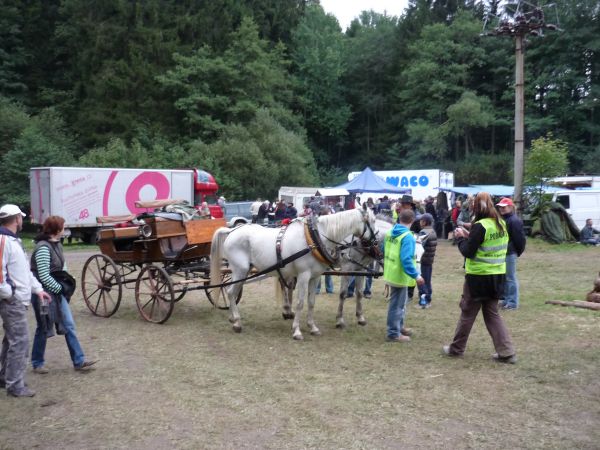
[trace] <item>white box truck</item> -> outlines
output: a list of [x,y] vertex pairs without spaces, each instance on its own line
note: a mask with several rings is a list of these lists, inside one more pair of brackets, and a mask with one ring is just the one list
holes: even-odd
[[554,192],[553,201],[560,203],[571,216],[573,220],[579,229],[583,228],[587,219],[592,219],[595,227],[600,226],[600,189],[583,189],[579,190],[566,190]]
[[340,203],[344,204],[346,199],[350,195],[347,190],[338,188],[299,187],[281,186],[278,192],[278,198],[287,203],[293,203],[299,214],[301,214],[305,205],[309,203],[310,198],[317,195],[323,198],[325,203],[336,205],[336,204]]
[[69,230],[73,237],[79,237],[88,242],[94,242],[98,227],[96,216],[113,216],[135,214],[146,211],[135,206],[135,202],[170,198],[187,200],[192,205],[198,206],[204,201],[209,202],[212,216],[218,218],[223,217],[222,211],[216,203],[216,194],[218,186],[211,174],[197,169],[173,170],[153,169],[91,168],[77,167],[41,167],[30,169],[31,219],[32,223],[41,224],[49,215],[59,215],[65,219],[65,228]]
[[[401,188],[411,189],[414,200],[423,200],[428,196],[436,197],[439,192],[439,188],[454,188],[454,172],[446,171],[439,169],[425,169],[423,170],[415,169],[413,170],[396,170],[374,171],[375,174],[380,177],[388,183]],[[383,196],[385,194],[376,193],[364,193],[360,195],[361,201],[366,201],[369,196],[375,199]],[[362,172],[351,172],[348,176],[349,182]],[[396,198],[402,195],[386,194],[390,198]]]

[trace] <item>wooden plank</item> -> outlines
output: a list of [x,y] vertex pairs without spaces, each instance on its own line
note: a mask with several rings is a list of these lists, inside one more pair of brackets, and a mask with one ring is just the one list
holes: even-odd
[[565,306],[572,306],[574,307],[600,311],[600,303],[596,303],[584,301],[567,301],[549,300],[544,303]]
[[226,225],[226,220],[222,218],[220,219],[215,219],[195,220],[183,223],[186,230],[187,240],[189,245],[208,243],[212,241],[213,234],[217,229]]

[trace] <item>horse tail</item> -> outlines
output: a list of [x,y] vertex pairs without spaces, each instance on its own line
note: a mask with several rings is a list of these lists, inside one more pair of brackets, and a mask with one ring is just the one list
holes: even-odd
[[215,231],[211,244],[210,261],[210,285],[217,285],[221,284],[222,275],[221,271],[222,267],[223,251],[223,245],[231,230],[230,228],[222,227]]

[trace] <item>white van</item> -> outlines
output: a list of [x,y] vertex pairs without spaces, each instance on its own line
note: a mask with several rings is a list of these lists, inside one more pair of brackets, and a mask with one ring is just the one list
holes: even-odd
[[600,189],[584,189],[580,190],[567,190],[554,192],[553,201],[557,202],[563,205],[566,210],[571,216],[573,220],[579,229],[584,227],[587,219],[592,218],[595,227],[600,226]]

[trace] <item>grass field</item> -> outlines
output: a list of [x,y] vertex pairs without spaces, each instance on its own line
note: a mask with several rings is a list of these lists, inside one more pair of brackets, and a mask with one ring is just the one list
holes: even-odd
[[[347,330],[335,330],[336,295],[319,295],[315,315],[323,336],[313,338],[307,331],[303,343],[291,340],[291,322],[282,320],[280,307],[275,304],[271,279],[246,286],[241,307],[244,331],[235,335],[227,320],[227,311],[213,310],[202,292],[189,293],[176,307],[171,319],[163,326],[144,323],[139,317],[130,290],[113,318],[95,318],[88,312],[78,292],[72,303],[81,342],[88,357],[101,359],[95,371],[86,374],[73,371],[63,337],[49,339],[47,353],[48,376],[28,373],[28,382],[39,394],[31,400],[0,397],[0,448],[193,448],[376,448],[530,448],[591,449],[600,447],[600,385],[599,368],[600,313],[543,304],[546,299],[583,300],[600,268],[600,249],[575,245],[553,246],[533,240],[519,262],[522,306],[519,310],[503,313],[519,354],[518,365],[500,365],[491,361],[492,344],[480,316],[476,322],[464,360],[441,356],[440,347],[451,339],[459,314],[458,303],[463,277],[461,256],[447,241],[440,244],[434,267],[434,305],[428,311],[409,306],[406,324],[416,330],[412,343],[400,344],[384,342],[386,309],[382,280],[375,280],[373,299],[366,302],[367,327],[358,327],[353,319],[353,300],[346,303]],[[67,253],[71,271],[79,278],[86,254],[76,251]]]

